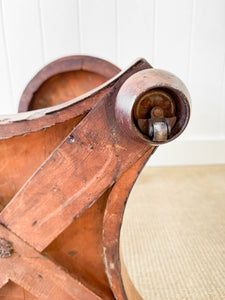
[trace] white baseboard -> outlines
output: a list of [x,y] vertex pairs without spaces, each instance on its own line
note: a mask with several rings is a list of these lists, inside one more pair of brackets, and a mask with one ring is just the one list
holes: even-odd
[[174,141],[170,143],[160,146],[152,156],[147,164],[149,166],[160,166],[183,165],[192,165],[215,164],[225,164],[225,139],[218,140],[182,140]]

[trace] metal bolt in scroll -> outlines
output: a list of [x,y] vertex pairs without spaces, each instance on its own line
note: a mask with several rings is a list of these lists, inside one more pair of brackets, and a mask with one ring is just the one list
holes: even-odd
[[166,71],[154,69],[148,69],[139,72],[130,77],[124,84],[118,94],[116,105],[116,112],[117,120],[120,125],[121,129],[125,131],[130,137],[137,139],[142,139],[147,141],[154,145],[160,145],[171,141],[181,134],[187,125],[190,115],[190,96],[185,86],[181,80],[174,75]]
[[139,128],[142,133],[150,137],[153,142],[166,142],[176,121],[176,106],[174,101],[171,95],[164,91],[155,89],[150,91],[145,94],[139,99],[137,101],[134,108],[134,119]]

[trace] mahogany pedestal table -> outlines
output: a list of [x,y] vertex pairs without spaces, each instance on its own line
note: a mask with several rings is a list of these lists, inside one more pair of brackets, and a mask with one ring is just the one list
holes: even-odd
[[120,230],[127,198],[138,175],[146,162],[158,146],[171,141],[181,134],[188,122],[190,113],[190,96],[182,81],[169,72],[155,69],[144,59],[139,59],[122,72],[115,66],[101,59],[85,56],[71,56],[56,61],[43,68],[31,81],[26,88],[21,98],[18,114],[0,117],[0,299],[45,299],[66,300],[72,299],[83,300],[142,299],[132,284],[120,255]]

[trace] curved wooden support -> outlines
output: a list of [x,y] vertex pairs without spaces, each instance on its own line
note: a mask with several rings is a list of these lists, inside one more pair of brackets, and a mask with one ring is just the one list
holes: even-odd
[[[41,251],[78,216],[87,208],[108,188],[113,185],[126,170],[152,146],[145,142],[139,141],[130,143],[130,139],[122,132],[117,124],[114,111],[115,103],[115,97],[113,100],[108,93],[97,104],[92,110],[64,140],[60,145],[48,158],[42,166],[26,183],[11,201],[1,214],[0,219],[4,224],[24,240],[37,249]],[[129,153],[129,160],[126,159]]]
[[122,255],[120,255],[120,232],[124,213],[128,197],[133,185],[146,162],[152,153],[153,149],[152,148],[144,154],[128,171],[123,174],[114,186],[109,196],[104,214],[103,229],[103,238],[104,260],[108,279],[114,295],[117,300],[131,299],[138,300],[142,299],[138,292],[137,292],[130,279],[125,266],[122,260]]
[[[0,119],[0,210],[0,237],[3,241],[0,247],[0,300],[2,290],[4,299],[12,299],[15,295],[11,281],[23,288],[38,299],[98,299],[111,300],[142,299],[129,280],[121,277],[126,271],[119,256],[119,238],[123,215],[127,198],[138,174],[157,145],[173,139],[182,132],[188,121],[190,109],[188,100],[189,96],[182,83],[173,75],[156,71],[143,59],[137,61],[129,68],[103,83],[107,79],[120,70],[104,61],[87,57],[69,58],[48,65],[28,86],[22,98],[20,109],[25,110],[62,103],[54,106],[26,112]],[[94,85],[102,84],[83,95],[65,102],[74,84],[77,74],[71,74],[71,61],[74,61],[74,69],[82,77],[83,71],[93,73],[96,64],[96,75],[92,75],[90,83],[86,85],[82,79],[80,83],[80,90],[86,91]],[[6,258],[4,245],[12,245],[13,250]],[[59,86],[58,95],[55,91],[55,85]],[[59,77],[56,73],[58,67],[61,71]],[[99,74],[103,77],[99,81]],[[102,65],[106,67],[103,72]],[[163,137],[162,141],[156,140]]]

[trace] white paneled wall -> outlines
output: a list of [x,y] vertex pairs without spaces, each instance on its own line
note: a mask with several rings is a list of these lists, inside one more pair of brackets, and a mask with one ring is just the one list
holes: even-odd
[[155,23],[154,25],[155,15],[155,0],[143,0],[121,1],[117,0],[117,17],[116,21],[117,33],[117,57],[119,66],[124,67],[128,65],[137,57],[143,57],[147,59],[153,65],[154,39],[154,31]]
[[192,117],[187,130],[177,141],[162,147],[156,153],[151,161],[152,165],[176,164],[225,163],[225,0],[220,0],[0,0],[0,114],[16,113],[20,96],[27,83],[38,70],[51,61],[63,56],[74,54],[88,54],[104,58],[116,64],[122,68],[129,64],[138,57],[144,57],[155,67],[168,70],[176,74],[185,82],[189,89],[192,97]]
[[79,0],[79,11],[80,33],[80,39],[81,45],[80,49],[81,53],[86,54],[90,54],[94,56],[102,57],[110,61],[116,62],[116,43],[117,39],[116,34],[116,2],[111,0]]
[[1,94],[1,112],[4,112],[4,103],[12,102],[13,111],[16,112],[20,96],[26,84],[44,63],[43,56],[42,37],[40,27],[40,19],[39,4],[38,0],[26,1],[28,0],[6,0],[8,1],[2,1],[1,9],[2,7],[2,17],[3,29],[5,40],[4,51],[7,51],[8,62],[7,71],[10,77],[12,98],[6,98]]
[[80,53],[79,18],[78,19],[79,11],[78,0],[68,0],[64,1],[60,0],[40,0],[39,3],[40,19],[39,24],[42,37],[42,46],[43,50],[44,62],[47,63],[60,57],[71,55],[71,53]]

